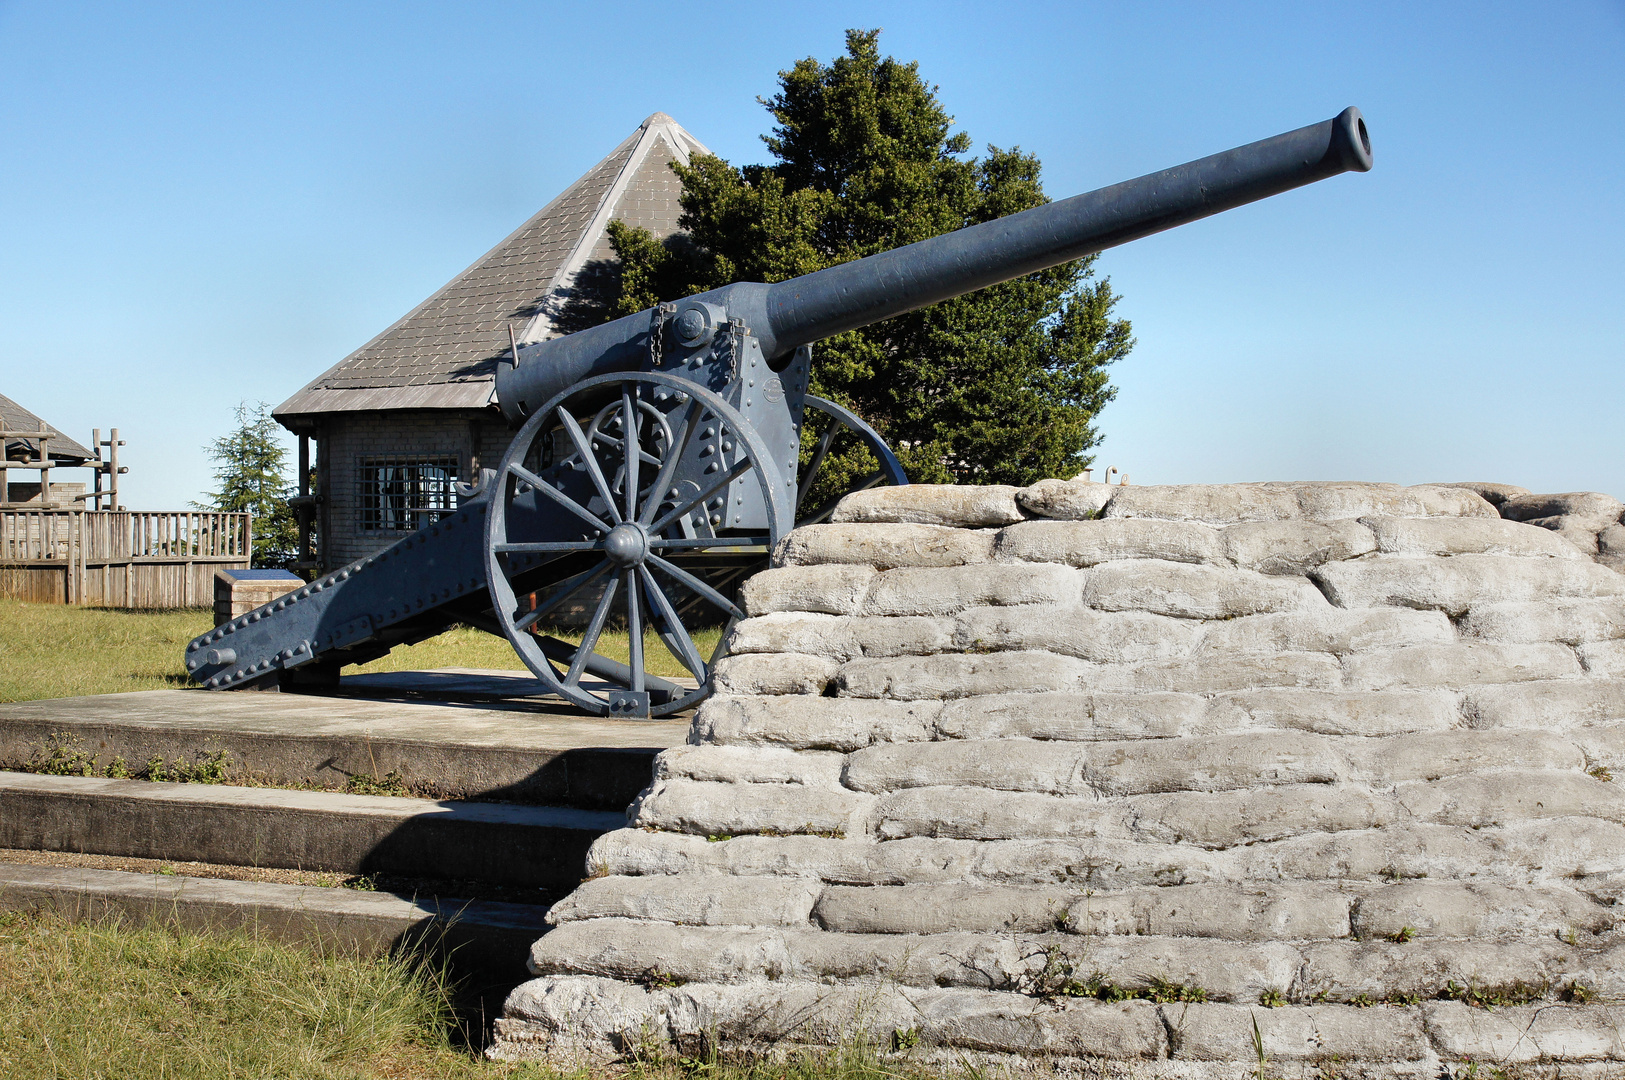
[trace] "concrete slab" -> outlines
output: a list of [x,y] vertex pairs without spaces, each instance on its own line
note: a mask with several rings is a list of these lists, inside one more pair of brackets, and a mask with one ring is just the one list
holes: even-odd
[[452,670],[347,676],[338,695],[168,690],[0,704],[0,766],[26,763],[54,736],[68,736],[104,767],[118,756],[137,767],[154,757],[188,762],[221,749],[230,755],[231,769],[268,783],[342,788],[351,777],[397,774],[412,791],[447,798],[478,798],[594,809],[624,809],[648,782],[653,755],[686,739],[688,718],[657,722],[612,720],[583,716],[555,698],[522,698],[536,683],[516,673]]
[[503,882],[557,891],[574,886],[585,875],[585,852],[597,835],[625,825],[625,813],[493,803],[445,801],[219,785],[183,784],[0,772],[0,847],[371,874]]
[[277,940],[368,956],[384,955],[415,945],[449,953],[457,970],[509,985],[526,977],[524,962],[531,942],[546,931],[544,906],[409,897],[344,889],[144,874],[92,869],[0,864],[0,910],[52,910],[72,920],[114,917],[174,923],[196,931],[243,930],[265,934]]

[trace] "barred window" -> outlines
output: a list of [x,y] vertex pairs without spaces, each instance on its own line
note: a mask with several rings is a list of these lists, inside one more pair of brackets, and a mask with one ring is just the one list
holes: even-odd
[[371,531],[410,531],[439,518],[455,508],[458,463],[455,457],[426,460],[401,458],[368,458],[361,461],[358,485],[359,527]]

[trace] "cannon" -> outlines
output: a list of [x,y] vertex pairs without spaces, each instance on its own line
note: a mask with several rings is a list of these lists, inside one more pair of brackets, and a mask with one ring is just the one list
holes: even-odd
[[[731,623],[741,618],[736,589],[792,527],[824,520],[845,491],[908,481],[893,452],[860,416],[808,393],[814,342],[1348,171],[1368,171],[1372,164],[1369,136],[1359,110],[1350,107],[1334,118],[1189,163],[776,284],[736,283],[558,338],[514,347],[496,375],[497,402],[517,432],[498,467],[459,489],[459,506],[392,545],[193,639],[186,647],[185,670],[203,687],[216,690],[334,684],[339,670],[463,623],[505,636],[536,679],[535,692],[560,696],[589,713],[624,718],[661,717],[689,708],[706,696]],[[810,499],[837,439],[864,448],[877,467],[828,498]],[[651,674],[644,651],[647,632],[693,677],[676,681]],[[596,651],[611,618],[629,632],[626,663]],[[725,631],[709,656],[697,645],[692,627],[722,625]],[[574,643],[549,632],[567,615],[583,626]]]

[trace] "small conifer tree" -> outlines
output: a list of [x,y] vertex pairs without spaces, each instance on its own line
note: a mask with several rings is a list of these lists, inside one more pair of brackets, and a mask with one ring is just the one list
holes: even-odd
[[207,502],[193,504],[199,508],[220,512],[247,512],[252,514],[253,539],[252,566],[256,568],[289,568],[298,556],[297,522],[289,505],[290,486],[284,474],[286,452],[277,437],[278,426],[270,415],[268,403],[260,402],[252,406],[243,401],[235,408],[236,429],[205,447],[205,451],[216,462],[215,479],[219,489],[206,495]]

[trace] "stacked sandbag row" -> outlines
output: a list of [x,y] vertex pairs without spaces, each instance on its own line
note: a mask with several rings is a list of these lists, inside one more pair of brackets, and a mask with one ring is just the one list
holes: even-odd
[[574,1062],[711,1039],[739,1049],[876,1038],[915,1058],[981,1053],[1114,1060],[1155,1075],[1230,1075],[1239,1063],[1339,1061],[1338,1072],[1423,1076],[1452,1061],[1625,1060],[1625,1041],[1602,1002],[1625,996],[1625,938],[1615,903],[1625,892],[1625,736],[1625,581],[1551,530],[1505,519],[1476,491],[1443,485],[1283,484],[1109,489],[1050,481],[1025,491],[910,487],[849,496],[833,524],[797,530],[744,592],[748,610],[686,746],[666,752],[625,828],[595,844],[584,885],[555,907],[531,960],[538,977],[509,997],[495,1053]]

